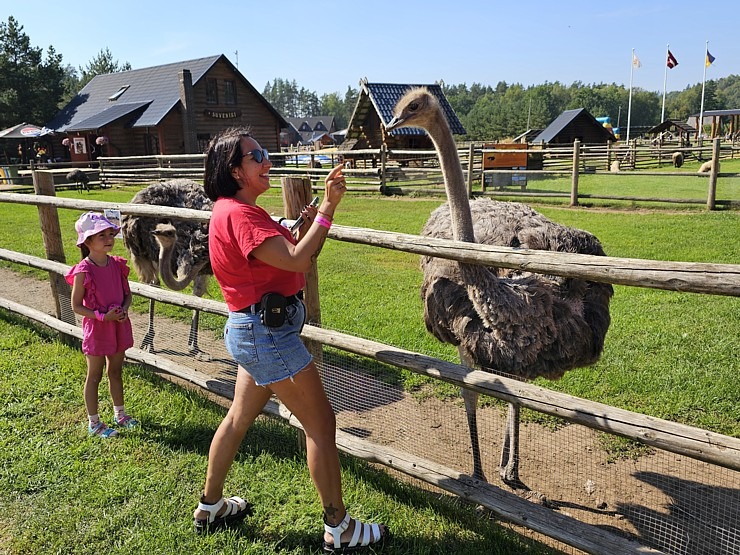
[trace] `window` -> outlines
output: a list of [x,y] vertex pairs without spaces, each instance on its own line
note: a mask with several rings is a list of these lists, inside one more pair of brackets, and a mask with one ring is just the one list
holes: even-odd
[[108,98],[109,101],[114,101],[118,100],[119,97],[123,95],[123,93],[131,86],[129,85],[124,85],[115,93]]
[[231,80],[224,80],[224,101],[226,105],[237,105],[236,94],[236,85],[235,81]]
[[207,104],[218,104],[218,100],[217,79],[206,79],[206,100]]

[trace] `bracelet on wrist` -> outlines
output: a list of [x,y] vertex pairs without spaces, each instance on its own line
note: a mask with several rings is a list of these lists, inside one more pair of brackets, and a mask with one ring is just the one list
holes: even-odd
[[319,215],[315,218],[315,222],[321,226],[325,227],[327,230],[330,229],[332,224],[331,221],[320,215]]
[[95,310],[94,312],[95,314],[95,318],[99,321],[104,321],[105,315],[103,312]]
[[322,211],[318,210],[317,213],[323,216],[330,221],[333,222],[333,217]]

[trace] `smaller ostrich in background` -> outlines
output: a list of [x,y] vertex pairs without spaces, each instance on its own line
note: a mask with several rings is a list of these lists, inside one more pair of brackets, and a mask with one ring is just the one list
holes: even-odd
[[[159,285],[160,277],[168,288],[179,292],[193,282],[193,295],[200,297],[207,291],[208,277],[212,275],[208,247],[208,224],[204,222],[180,221],[173,222],[170,218],[123,215],[122,220],[123,241],[139,278],[147,284]],[[210,211],[213,205],[200,184],[188,179],[176,179],[151,185],[140,191],[132,198],[131,203],[156,205]],[[193,312],[188,345],[191,353],[201,360],[207,360],[211,357],[198,348],[199,310]],[[141,349],[154,350],[154,300],[150,299],[148,328],[141,345]]]
[[76,168],[67,173],[66,178],[68,182],[76,184],[76,190],[80,192],[84,189],[89,192],[90,191],[89,184],[89,177],[84,172]]

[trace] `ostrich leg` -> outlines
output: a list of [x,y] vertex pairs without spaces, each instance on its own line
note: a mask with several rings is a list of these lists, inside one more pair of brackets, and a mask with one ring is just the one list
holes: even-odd
[[149,307],[148,328],[142,340],[140,348],[145,351],[152,352],[154,351],[153,338],[154,340],[154,310],[155,300],[151,298],[149,302]]
[[[483,471],[477,423],[477,409],[479,394],[476,392],[462,387],[461,394],[464,401],[471,444],[473,459],[473,478],[487,482],[487,479]],[[475,368],[474,363],[460,347],[458,350],[462,364],[471,368]]]
[[506,484],[516,489],[520,489],[527,490],[528,488],[520,481],[518,473],[519,454],[519,430],[520,418],[519,406],[514,403],[509,403],[507,418],[502,447],[499,471],[501,478]]
[[483,470],[481,456],[477,423],[477,408],[479,393],[463,388],[461,391],[465,406],[473,456],[473,478],[486,482],[488,482]]
[[[192,355],[198,360],[205,361],[211,361],[211,356],[207,353],[201,350],[198,345],[199,317],[199,310],[194,308],[191,322],[191,326],[189,334],[188,346]],[[193,294],[201,299],[207,288],[208,276],[198,275],[193,279]]]

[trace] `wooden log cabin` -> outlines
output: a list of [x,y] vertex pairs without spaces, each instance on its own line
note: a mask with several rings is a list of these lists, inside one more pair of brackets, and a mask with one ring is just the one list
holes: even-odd
[[101,156],[119,156],[191,154],[204,152],[210,139],[219,131],[227,127],[241,125],[250,126],[255,137],[265,149],[279,150],[280,132],[288,127],[288,123],[223,54],[147,68],[95,76],[47,125],[56,135],[53,145],[55,158],[77,162],[87,162]]

